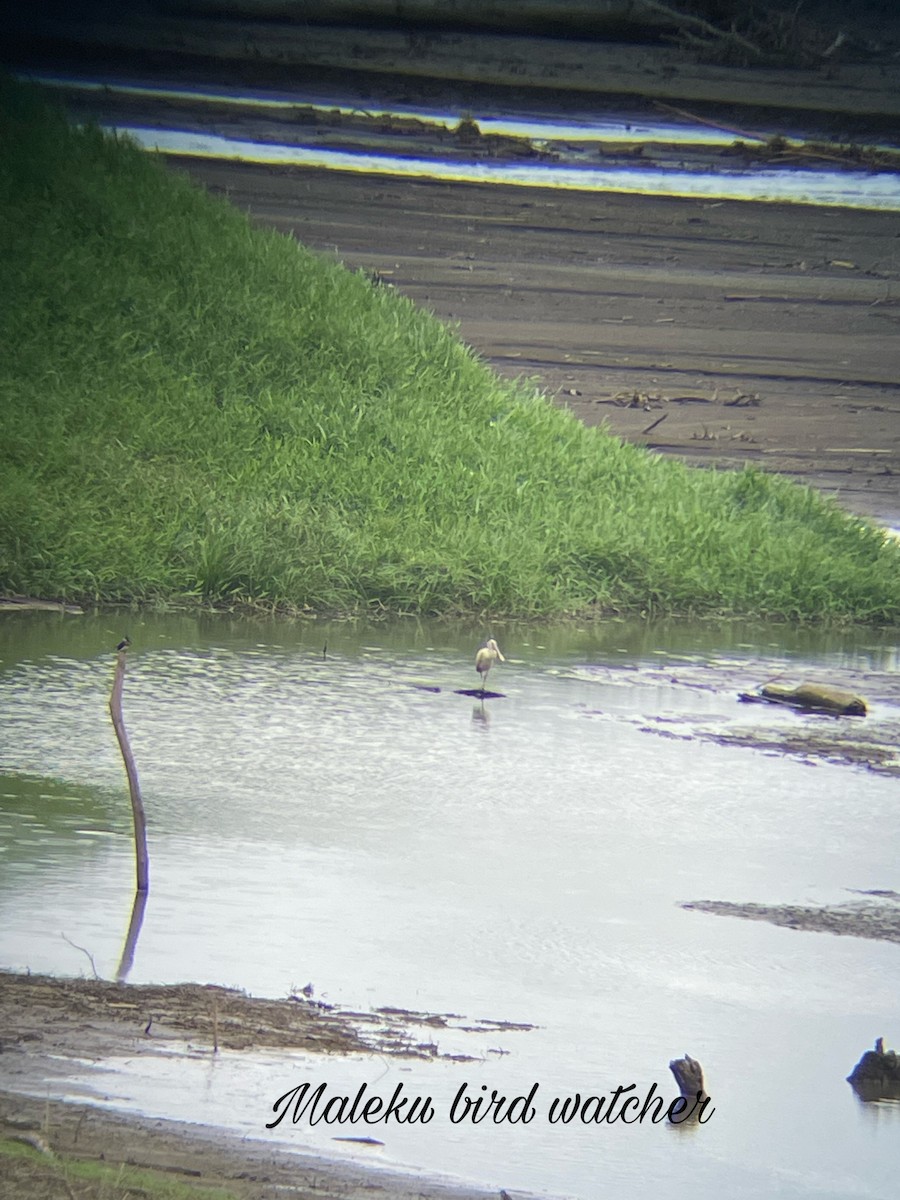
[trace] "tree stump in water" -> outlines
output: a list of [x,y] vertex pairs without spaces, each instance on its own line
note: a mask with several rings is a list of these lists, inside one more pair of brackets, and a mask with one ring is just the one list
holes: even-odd
[[868,1101],[887,1099],[900,1099],[900,1055],[893,1051],[884,1051],[883,1038],[877,1038],[874,1050],[866,1051],[854,1068],[848,1079],[858,1096],[862,1099]]
[[698,1119],[701,1108],[709,1098],[705,1088],[702,1065],[687,1054],[683,1058],[671,1061],[669,1067],[674,1076],[685,1106],[680,1115],[670,1115],[670,1122],[677,1124]]

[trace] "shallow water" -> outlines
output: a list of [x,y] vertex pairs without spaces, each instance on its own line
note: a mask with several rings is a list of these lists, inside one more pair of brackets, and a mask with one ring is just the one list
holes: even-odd
[[[387,1099],[395,1087],[434,1098],[431,1124],[383,1128],[279,1127],[272,1135],[295,1146],[456,1176],[499,1188],[593,1199],[600,1189],[629,1197],[654,1187],[673,1197],[893,1198],[900,1164],[900,1105],[860,1105],[844,1078],[876,1036],[900,1044],[898,947],[686,912],[677,905],[689,899],[813,903],[849,899],[848,888],[900,888],[898,781],[851,766],[819,765],[690,736],[772,719],[771,710],[736,704],[736,692],[780,673],[871,677],[898,669],[897,639],[876,632],[830,633],[708,623],[550,628],[284,623],[212,617],[92,617],[0,613],[0,966],[75,975],[115,976],[131,906],[134,868],[126,784],[106,711],[116,640],[131,634],[124,706],[149,818],[151,892],[129,979],[135,982],[211,981],[277,997],[312,981],[318,998],[359,1009],[384,1005],[535,1025],[533,1030],[436,1031],[441,1051],[471,1054],[478,1061],[320,1060],[268,1053],[145,1057],[77,1069],[52,1089],[170,1117],[207,1121],[263,1137],[274,1100],[304,1080],[353,1094],[363,1082]],[[675,1095],[667,1063],[686,1052],[703,1062],[716,1111],[702,1128],[612,1124],[549,1125],[545,1114],[555,1095],[606,1095],[619,1084]],[[525,1126],[449,1122],[450,1103],[462,1083],[515,1096],[537,1084],[535,1120]],[[481,703],[455,690],[474,686],[473,649],[490,631],[509,659],[489,676],[502,698]],[[348,1147],[332,1138],[364,1133],[384,1141],[383,1148]],[[883,703],[871,719],[897,719]],[[658,736],[661,716],[677,736]],[[822,720],[779,712],[782,721]]]

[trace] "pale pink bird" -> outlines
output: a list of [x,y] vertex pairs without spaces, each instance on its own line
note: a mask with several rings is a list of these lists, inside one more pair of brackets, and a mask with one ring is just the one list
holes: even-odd
[[477,650],[475,663],[476,669],[481,679],[481,689],[483,694],[485,689],[487,676],[495,661],[505,662],[505,659],[494,639],[489,639]]

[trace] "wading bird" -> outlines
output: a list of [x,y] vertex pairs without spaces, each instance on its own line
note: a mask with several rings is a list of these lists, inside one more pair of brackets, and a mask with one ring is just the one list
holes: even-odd
[[476,669],[481,679],[481,688],[483,694],[485,690],[487,676],[495,661],[506,661],[494,639],[489,639],[477,650],[475,663]]

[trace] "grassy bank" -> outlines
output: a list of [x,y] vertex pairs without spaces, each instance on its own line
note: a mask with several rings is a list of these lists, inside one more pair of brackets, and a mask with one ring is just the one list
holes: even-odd
[[[115,1166],[54,1154],[16,1140],[0,1138],[0,1172],[5,1182],[0,1188],[0,1194],[22,1200],[53,1200],[57,1197],[67,1197],[71,1200],[133,1200],[137,1196],[153,1200],[237,1200],[235,1193],[220,1187],[210,1187],[202,1181],[195,1183],[175,1178],[163,1171],[122,1165]],[[33,1139],[40,1144],[47,1144],[37,1135]]]
[[545,615],[592,611],[705,612],[878,621],[900,620],[900,547],[802,487],[752,471],[715,474],[689,470],[584,427],[538,395],[500,380],[451,333],[403,298],[317,257],[283,236],[253,229],[242,215],[170,174],[138,149],[92,130],[76,131],[21,89],[4,83],[0,97],[0,295],[0,589],[68,599],[242,601],[312,610]]

